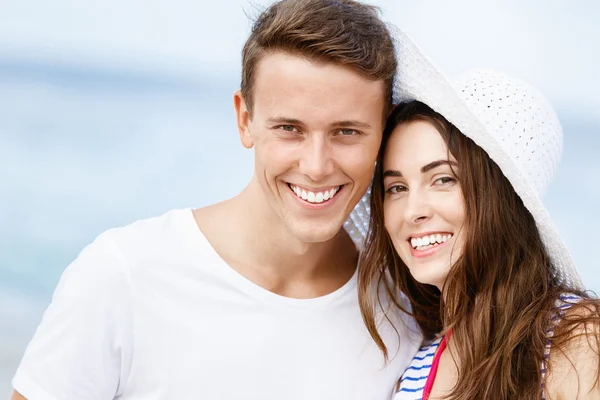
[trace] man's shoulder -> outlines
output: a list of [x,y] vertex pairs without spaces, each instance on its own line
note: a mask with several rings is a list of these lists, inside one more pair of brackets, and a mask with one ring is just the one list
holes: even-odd
[[141,241],[146,242],[153,240],[164,240],[166,237],[179,234],[185,231],[193,221],[192,211],[189,209],[173,209],[160,215],[137,220],[126,225],[109,229],[103,232],[100,237],[107,238],[118,244],[123,243],[128,243]]
[[93,244],[103,243],[105,249],[110,248],[127,264],[131,261],[153,258],[160,253],[178,253],[180,248],[190,242],[192,236],[197,233],[194,229],[194,221],[191,209],[174,209],[160,215],[148,218],[140,219],[126,225],[109,229],[100,234]]

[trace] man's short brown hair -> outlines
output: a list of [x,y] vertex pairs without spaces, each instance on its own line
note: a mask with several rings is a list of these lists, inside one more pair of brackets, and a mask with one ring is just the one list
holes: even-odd
[[366,78],[376,81],[383,80],[385,85],[386,109],[390,109],[392,102],[393,84],[397,65],[392,38],[386,24],[380,19],[377,7],[350,0],[282,0],[273,4],[259,15],[254,24],[250,35],[243,48],[241,90],[249,112],[252,116],[253,102],[252,91],[256,67],[263,56],[268,52],[283,51],[306,57],[311,60],[329,62],[349,67]]

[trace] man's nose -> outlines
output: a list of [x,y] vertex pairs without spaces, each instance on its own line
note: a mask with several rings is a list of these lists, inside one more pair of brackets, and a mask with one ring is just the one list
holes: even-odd
[[302,153],[300,160],[300,172],[308,176],[312,181],[317,182],[321,181],[327,176],[332,174],[334,163],[332,157],[332,150],[330,141],[323,135],[313,135],[305,142],[305,146],[301,149]]

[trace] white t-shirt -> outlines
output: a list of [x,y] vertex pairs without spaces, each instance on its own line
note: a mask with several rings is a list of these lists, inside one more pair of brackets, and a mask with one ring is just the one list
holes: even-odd
[[385,368],[382,354],[368,335],[359,311],[355,276],[336,292],[314,299],[291,299],[269,292],[241,276],[221,259],[197,227],[191,210],[175,210],[157,218],[139,221],[126,227],[107,231],[90,244],[65,271],[13,380],[14,388],[30,400],[89,399],[151,400],[156,399],[274,399],[379,400],[390,399],[397,380],[416,352],[421,340],[413,320],[395,313],[394,322],[399,338],[391,325],[384,324],[380,330],[393,358]]

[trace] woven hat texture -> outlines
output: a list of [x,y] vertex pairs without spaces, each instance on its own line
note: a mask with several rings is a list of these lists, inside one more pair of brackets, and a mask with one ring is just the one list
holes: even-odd
[[[414,100],[423,102],[443,116],[488,153],[490,157],[501,169],[534,218],[546,248],[555,266],[553,274],[561,281],[582,289],[583,284],[570,254],[557,231],[542,201],[542,197],[560,160],[563,140],[562,127],[554,110],[541,93],[525,82],[493,70],[470,70],[451,82],[432,64],[404,32],[394,29],[397,42],[398,70],[395,86],[394,100],[399,103]],[[361,246],[368,229],[369,201],[367,193],[358,204],[346,222],[345,227],[356,242]]]

